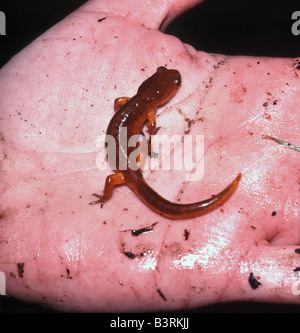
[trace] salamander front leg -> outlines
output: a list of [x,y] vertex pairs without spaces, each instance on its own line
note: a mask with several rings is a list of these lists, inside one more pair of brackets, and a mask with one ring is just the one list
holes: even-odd
[[120,98],[116,98],[114,102],[114,110],[117,111],[127,102],[132,98],[129,97],[118,97]]
[[155,111],[149,111],[147,117],[148,115],[148,131],[150,135],[154,135],[156,132],[156,122]]
[[103,195],[101,196],[97,194],[93,193],[92,195],[97,197],[99,199],[88,204],[91,205],[100,204],[101,209],[102,208],[105,202],[111,198],[113,193],[114,188],[115,186],[125,184],[125,180],[123,174],[119,172],[119,173],[114,174],[110,175],[106,178],[105,186],[104,188]]
[[154,111],[150,111],[149,113],[148,111],[148,131],[150,135],[150,137],[148,143],[148,148],[149,156],[152,157],[157,157],[158,155],[158,154],[152,151],[151,138],[151,136],[156,134],[159,131],[160,127],[156,127],[156,120],[155,113]]

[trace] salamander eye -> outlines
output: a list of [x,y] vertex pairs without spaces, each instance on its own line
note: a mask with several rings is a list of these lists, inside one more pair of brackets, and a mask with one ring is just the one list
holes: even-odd
[[173,77],[174,84],[177,86],[179,86],[181,83],[181,78],[178,76],[174,76],[176,77]]

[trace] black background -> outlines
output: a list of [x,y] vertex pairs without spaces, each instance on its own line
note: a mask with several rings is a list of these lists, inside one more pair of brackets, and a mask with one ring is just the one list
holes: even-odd
[[[209,52],[236,55],[247,55],[293,57],[298,57],[300,53],[300,37],[292,34],[291,29],[292,23],[291,16],[293,12],[300,10],[300,0],[281,0],[277,1],[261,0],[208,0],[181,16],[169,26],[167,33],[176,35],[183,41],[192,45],[198,49]],[[16,53],[47,29],[87,1],[81,0],[53,0],[49,1],[25,0],[0,0],[0,11],[4,11],[6,18],[7,36],[0,36],[0,68]]]
[[[257,0],[207,0],[207,1],[183,15],[169,26],[167,33],[175,35],[185,42],[191,44],[197,49],[208,52],[235,55],[271,56],[286,57],[300,57],[300,36],[294,36],[291,31],[292,21],[291,16],[294,11],[300,11],[300,0],[261,1]],[[6,36],[0,36],[0,68],[15,54],[46,30],[84,3],[84,0],[53,0],[49,1],[23,0],[0,0],[0,10],[6,14]],[[219,304],[189,311],[190,313],[235,312],[300,312],[300,306],[283,304],[247,303],[237,302],[239,303]],[[28,304],[12,299],[0,298],[0,313],[12,313],[53,312],[35,305]]]

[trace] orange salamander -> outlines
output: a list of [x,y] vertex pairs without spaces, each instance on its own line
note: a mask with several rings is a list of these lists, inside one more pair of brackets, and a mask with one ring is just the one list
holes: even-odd
[[137,148],[128,147],[128,141],[121,145],[121,128],[127,128],[127,138],[140,134],[144,125],[148,120],[148,130],[150,135],[156,134],[156,126],[155,115],[158,108],[168,102],[176,93],[181,83],[181,76],[179,71],[163,67],[159,67],[153,75],[142,83],[138,90],[136,95],[131,98],[123,97],[115,99],[115,108],[116,112],[109,123],[106,134],[114,138],[116,143],[116,173],[108,176],[106,180],[103,195],[93,194],[99,199],[90,203],[91,205],[100,204],[101,208],[105,202],[111,198],[115,186],[125,184],[129,186],[144,203],[154,211],[161,215],[170,219],[185,219],[203,215],[222,205],[232,194],[236,188],[241,178],[241,173],[221,192],[204,201],[188,204],[181,204],[173,203],[163,198],[156,192],[145,182],[140,168],[125,168],[120,165],[120,157],[128,163],[128,157],[132,151]]

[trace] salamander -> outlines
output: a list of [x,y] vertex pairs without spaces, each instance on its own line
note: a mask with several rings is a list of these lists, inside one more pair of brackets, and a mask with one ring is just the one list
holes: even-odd
[[[104,203],[112,197],[114,186],[127,184],[143,202],[155,212],[169,219],[187,219],[203,215],[221,206],[232,194],[235,190],[241,178],[241,172],[236,177],[224,190],[208,199],[199,202],[187,204],[181,204],[173,203],[163,198],[146,183],[143,177],[141,169],[136,158],[137,167],[133,168],[127,164],[124,168],[124,164],[128,163],[128,158],[135,148],[128,146],[128,141],[132,135],[140,135],[144,126],[148,120],[148,133],[153,136],[156,132],[156,121],[155,117],[157,109],[167,103],[176,93],[181,84],[181,74],[176,69],[170,69],[160,66],[153,75],[142,83],[138,89],[137,94],[131,98],[125,97],[116,98],[114,107],[116,112],[112,118],[107,128],[106,135],[112,137],[115,141],[116,145],[115,150],[115,173],[110,175],[106,178],[103,195],[91,194],[99,199],[90,203],[90,205],[100,204],[101,209]],[[127,138],[124,143],[122,130],[127,129]]]

